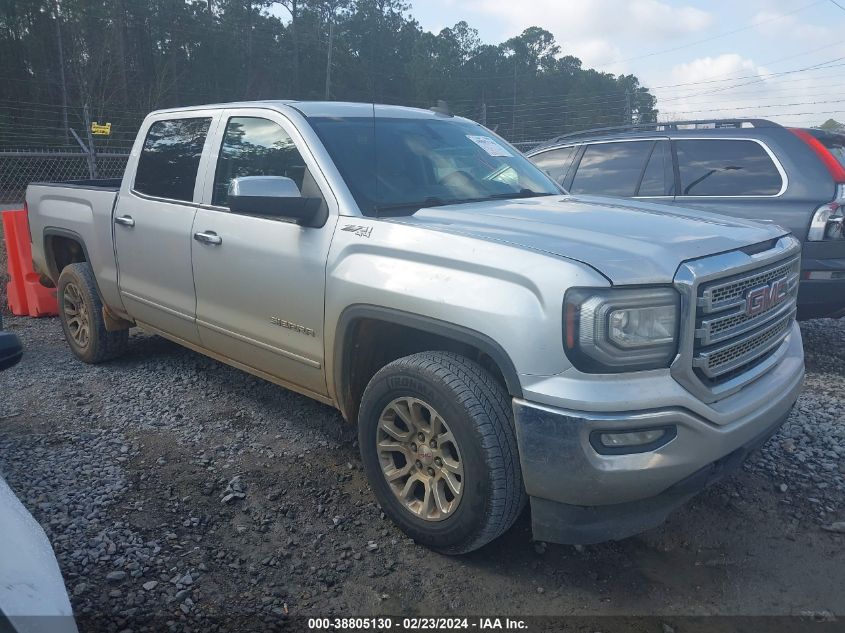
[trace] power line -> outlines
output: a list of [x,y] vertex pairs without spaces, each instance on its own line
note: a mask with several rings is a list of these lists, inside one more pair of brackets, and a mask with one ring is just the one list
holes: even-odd
[[674,47],[627,58],[611,61],[603,66],[612,66],[617,64],[646,58],[680,50],[750,29],[765,24],[782,19],[796,13],[807,9],[816,5],[821,4],[822,0],[817,0],[785,13],[752,23],[742,27],[692,42]]
[[[653,86],[643,86],[643,90],[648,90],[652,97],[657,95],[650,91],[666,88],[679,88],[689,86],[698,86],[704,84],[719,83],[749,79],[761,79],[768,80],[782,75],[821,70],[837,67],[839,65],[827,65],[844,58],[835,58],[830,60],[802,68],[776,72],[763,75],[758,74],[735,77],[726,77],[722,79],[713,79],[691,82],[686,82]],[[843,46],[839,41],[760,64],[765,66],[795,58],[835,46]],[[623,96],[624,92],[621,87],[615,90],[599,92],[587,97],[577,99],[593,100],[605,95]],[[498,97],[487,97],[483,101],[489,105],[499,101],[512,102],[512,95]],[[452,105],[465,103],[476,104],[481,103],[481,98],[449,100]],[[559,100],[562,95],[552,94],[550,95],[534,95],[535,100]],[[696,91],[688,94],[697,94],[702,91]]]
[[[757,76],[758,75],[750,75],[735,77],[729,77],[732,73],[726,73],[722,75],[716,75],[716,77],[724,77],[720,79],[712,78],[707,80],[652,86],[648,88],[650,90],[679,87],[683,87],[691,85],[698,85],[740,80]],[[842,42],[837,41],[826,45],[805,51],[781,58],[759,64],[759,66],[764,67],[825,49],[837,46],[843,46]]]
[[[768,78],[804,72],[808,72],[817,69],[827,69],[839,66],[842,64],[830,65],[834,62],[845,60],[845,57],[840,57],[803,68],[775,73],[771,73],[767,75],[757,75],[753,81],[713,89],[708,91],[708,94],[723,92],[737,87],[741,87],[766,81]],[[686,96],[681,96],[663,100],[663,102],[680,100]]]

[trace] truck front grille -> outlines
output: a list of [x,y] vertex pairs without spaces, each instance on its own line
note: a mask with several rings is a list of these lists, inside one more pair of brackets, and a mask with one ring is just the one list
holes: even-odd
[[710,379],[716,379],[729,372],[751,365],[783,340],[784,336],[788,333],[794,314],[788,314],[762,330],[750,336],[709,351],[700,352],[694,359],[694,366],[701,369],[702,373]]
[[[798,256],[765,268],[701,284],[698,289],[695,338],[693,350],[693,366],[704,382],[711,385],[736,376],[738,372],[751,369],[780,344],[789,332],[795,316],[800,262]],[[786,294],[780,301],[765,306],[751,317],[747,311],[749,293],[757,289],[769,290],[774,283],[786,279]]]
[[706,401],[712,401],[731,393],[761,375],[777,360],[773,358],[790,332],[795,318],[800,267],[800,253],[798,241],[790,236],[779,239],[774,248],[751,256],[743,252],[732,252],[682,264],[676,283],[689,307],[682,328],[682,343],[679,356],[672,368],[673,375],[685,386]]

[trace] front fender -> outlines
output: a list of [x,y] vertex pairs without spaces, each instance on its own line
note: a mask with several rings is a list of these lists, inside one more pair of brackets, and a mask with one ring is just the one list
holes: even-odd
[[424,228],[368,218],[355,218],[355,226],[366,229],[358,231],[344,230],[345,220],[341,220],[329,255],[326,291],[326,372],[330,390],[337,382],[335,372],[339,350],[343,351],[345,326],[356,312],[375,309],[385,316],[411,320],[414,327],[455,338],[480,348],[498,363],[513,395],[521,392],[519,375],[554,375],[571,367],[564,353],[562,337],[562,307],[564,292],[571,286],[608,286],[608,281],[596,271],[578,262],[506,244],[428,230]]
[[[335,336],[334,366],[339,368],[343,366],[343,357],[353,325],[358,319],[370,319],[388,322],[412,328],[475,347],[491,358],[501,370],[509,393],[514,397],[522,397],[522,389],[517,372],[509,356],[499,343],[482,333],[448,322],[392,308],[363,304],[356,304],[346,308],[341,314]],[[339,383],[335,385],[336,393],[340,392]]]

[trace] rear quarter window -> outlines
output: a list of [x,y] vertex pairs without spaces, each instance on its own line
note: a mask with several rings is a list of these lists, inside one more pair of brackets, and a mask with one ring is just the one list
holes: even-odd
[[183,118],[157,121],[150,126],[140,155],[133,188],[137,192],[152,196],[181,201],[192,201],[200,159],[210,124],[211,118]]
[[749,140],[725,139],[679,139],[675,141],[680,179],[680,196],[767,196],[776,195],[782,190],[783,180],[771,157],[759,143]]

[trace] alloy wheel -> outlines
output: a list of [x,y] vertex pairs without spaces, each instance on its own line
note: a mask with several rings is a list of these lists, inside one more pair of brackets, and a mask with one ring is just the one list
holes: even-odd
[[431,405],[417,398],[403,397],[394,400],[387,405],[381,414],[376,435],[376,447],[383,475],[394,494],[403,506],[414,515],[427,521],[441,521],[454,513],[460,503],[464,486],[464,468],[458,443],[446,421]]
[[69,333],[74,342],[81,348],[86,348],[90,340],[90,316],[86,305],[79,289],[73,282],[66,284],[64,288],[62,306],[66,324]]

